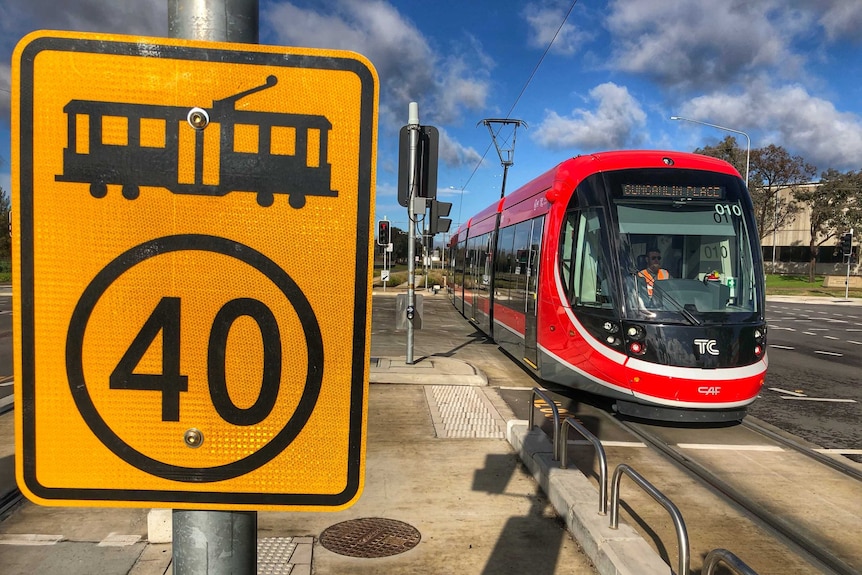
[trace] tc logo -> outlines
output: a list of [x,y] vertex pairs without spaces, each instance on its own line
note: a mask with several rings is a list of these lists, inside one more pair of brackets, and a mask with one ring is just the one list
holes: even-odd
[[695,339],[694,343],[697,347],[700,354],[707,353],[714,356],[718,356],[719,352],[716,340],[710,339]]

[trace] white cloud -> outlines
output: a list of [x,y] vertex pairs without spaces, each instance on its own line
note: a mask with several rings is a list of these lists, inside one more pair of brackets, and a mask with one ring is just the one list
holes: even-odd
[[575,54],[592,36],[569,22],[568,19],[561,29],[560,25],[568,12],[570,2],[554,2],[550,4],[544,3],[531,3],[526,5],[521,12],[529,27],[528,45],[533,48],[545,50],[552,41],[549,53],[569,56]]
[[636,143],[639,139],[637,131],[645,125],[646,115],[639,103],[624,87],[608,82],[595,87],[589,93],[589,99],[597,103],[593,110],[583,109],[575,109],[570,116],[561,116],[554,111],[547,111],[544,119],[531,133],[531,138],[541,146],[552,149],[560,149],[573,147],[593,151],[623,147]]
[[390,3],[379,0],[338,0],[313,8],[302,8],[288,2],[272,3],[263,10],[261,25],[278,43],[352,50],[367,56],[376,68],[381,83],[380,116],[382,124],[397,125],[406,123],[409,101],[420,102],[420,119],[431,119],[434,124],[456,121],[464,109],[479,109],[485,106],[489,91],[489,59],[479,51],[474,38],[465,38],[463,52],[444,57],[433,48],[415,24],[407,19]]
[[765,134],[761,141],[752,141],[752,147],[756,148],[772,143],[783,146],[794,155],[800,155],[807,161],[817,166],[819,173],[831,167],[841,171],[850,169],[858,170],[862,165],[862,120],[856,115],[837,110],[832,103],[809,93],[804,87],[797,85],[773,87],[759,81],[748,91],[740,93],[720,92],[692,99],[682,108],[681,115],[694,119],[706,118],[710,122],[747,132],[760,131]]
[[607,25],[614,38],[611,68],[644,75],[662,84],[691,89],[719,87],[748,76],[768,67],[778,66],[785,74],[793,74],[798,70],[803,60],[788,48],[793,33],[808,16],[805,12],[794,11],[778,0],[764,0],[749,2],[703,2],[699,0],[611,0]]
[[464,146],[450,136],[448,132],[442,128],[438,128],[440,138],[438,154],[438,159],[450,167],[455,168],[464,166],[471,167],[476,165],[482,160],[482,156],[473,148]]
[[822,10],[822,16],[818,19],[829,40],[833,41],[848,40],[858,43],[861,37],[859,32],[862,27],[862,3],[857,0],[808,0],[814,10]]

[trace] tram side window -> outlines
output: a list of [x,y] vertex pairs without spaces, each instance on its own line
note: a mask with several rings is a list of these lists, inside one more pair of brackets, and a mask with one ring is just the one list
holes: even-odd
[[511,298],[511,291],[515,284],[515,257],[513,249],[515,236],[515,229],[513,225],[500,230],[498,240],[495,273],[495,300],[503,305],[509,305]]
[[569,213],[565,224],[561,255],[562,265],[561,274],[572,304],[581,306],[605,308],[613,308],[610,285],[607,279],[608,264],[605,260],[601,244],[601,222],[600,211],[597,207]]
[[467,267],[465,281],[465,287],[469,289],[487,290],[490,283],[490,269],[488,259],[488,244],[490,237],[490,233],[475,237],[469,238],[467,242]]
[[457,244],[454,260],[455,271],[454,272],[454,280],[456,285],[463,286],[465,279],[464,279],[466,263],[466,241],[462,241]]

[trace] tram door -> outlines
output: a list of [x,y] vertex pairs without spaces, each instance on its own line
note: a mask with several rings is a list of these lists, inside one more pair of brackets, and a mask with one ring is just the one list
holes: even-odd
[[487,239],[484,235],[467,239],[467,258],[465,274],[464,310],[467,317],[477,323],[480,315],[480,292],[483,287],[483,278],[487,254]]
[[526,291],[525,296],[525,340],[524,359],[533,365],[538,367],[537,335],[537,312],[539,277],[539,255],[541,251],[543,224],[543,218],[532,219],[532,227],[530,235],[529,247],[526,251],[527,259],[526,271],[527,275],[525,285]]

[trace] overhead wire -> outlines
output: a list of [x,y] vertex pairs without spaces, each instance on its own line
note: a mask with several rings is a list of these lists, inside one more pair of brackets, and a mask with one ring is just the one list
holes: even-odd
[[[578,0],[573,0],[557,29],[542,54],[506,115],[504,119],[509,119],[512,113],[527,89],[568,19]],[[493,145],[493,140],[487,147],[481,157],[477,162],[468,178],[460,188],[459,209],[458,215],[459,225],[461,222],[461,211],[463,203],[463,192],[478,170]],[[495,136],[499,135],[499,133],[503,126],[501,125]]]

